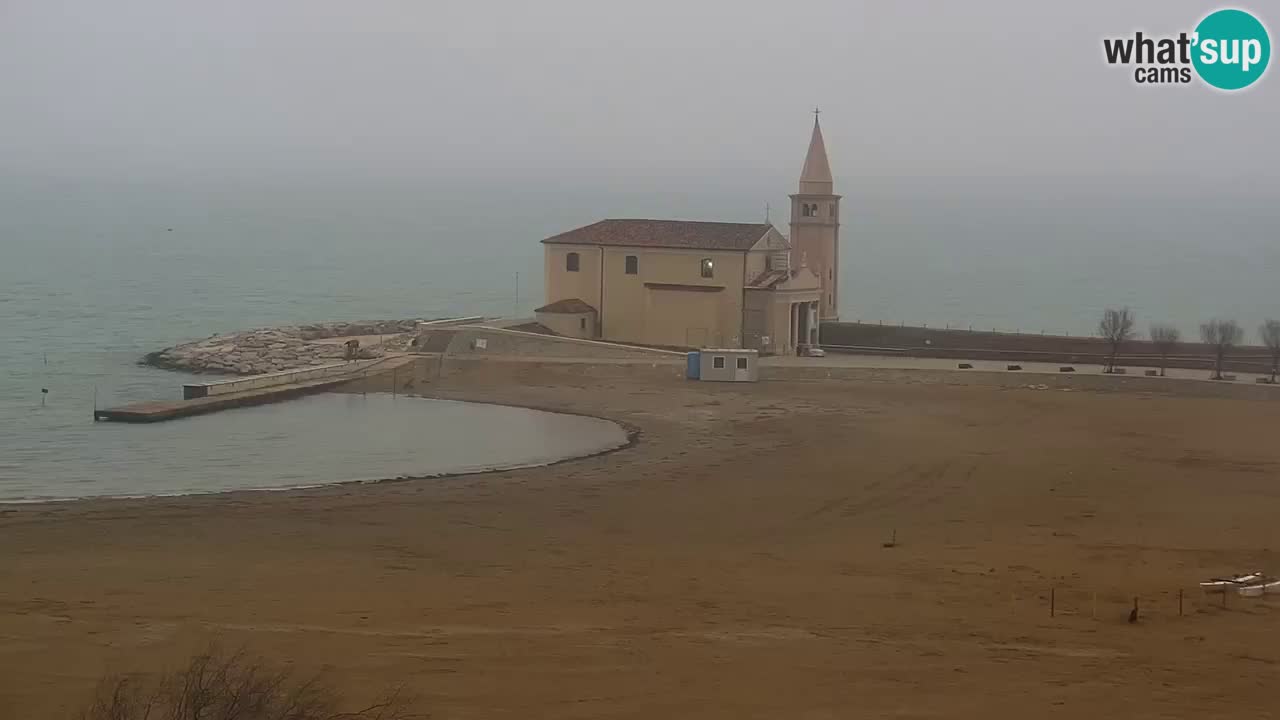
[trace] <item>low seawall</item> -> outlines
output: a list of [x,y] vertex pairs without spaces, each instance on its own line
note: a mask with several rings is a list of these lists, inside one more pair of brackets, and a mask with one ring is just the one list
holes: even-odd
[[[982,359],[1075,364],[1104,364],[1110,351],[1106,342],[1098,338],[917,327],[838,322],[822,323],[820,342],[825,349],[863,354],[895,354],[919,357],[962,359]],[[1264,374],[1270,372],[1271,362],[1265,347],[1245,346],[1232,351],[1225,365],[1227,371]],[[1167,367],[1210,370],[1213,366],[1213,350],[1201,343],[1185,342],[1168,358]],[[1162,364],[1160,355],[1150,341],[1132,340],[1123,345],[1117,359],[1119,365],[1158,367]]]
[[1280,400],[1280,388],[1267,384],[1218,382],[1168,377],[1147,377],[1140,375],[1069,374],[1026,373],[982,370],[918,369],[790,365],[786,366],[761,366],[760,381],[851,381],[873,383],[950,385],[955,386],[984,386],[1042,391],[1084,391],[1268,401]]
[[[1280,388],[1268,385],[1211,382],[1181,378],[1071,374],[1040,374],[988,371],[972,371],[804,365],[760,365],[760,383],[813,382],[850,382],[868,384],[974,386],[1041,392],[1096,392],[1159,396],[1212,398],[1274,402],[1280,399]],[[555,385],[568,390],[589,390],[597,383],[623,377],[653,381],[656,387],[669,382],[688,383],[682,366],[666,362],[620,361],[616,360],[582,361],[532,358],[495,360],[469,356],[421,359],[418,368],[402,368],[396,388],[401,392],[417,392],[429,395],[465,383],[497,389],[507,384],[540,386]],[[389,373],[381,373],[343,388],[347,391],[389,392],[393,378]],[[757,385],[747,383],[717,385],[716,392],[735,394],[756,392]]]
[[316,380],[349,376],[363,372],[376,372],[385,359],[376,359],[347,362],[283,371],[228,380],[184,384],[183,389],[183,399],[191,399],[224,395]]
[[684,353],[667,350],[572,338],[476,325],[466,325],[457,327],[433,329],[419,335],[415,340],[415,347],[428,351],[441,352],[451,357],[493,357],[566,358],[611,360],[648,359],[652,358],[667,361],[683,360]]

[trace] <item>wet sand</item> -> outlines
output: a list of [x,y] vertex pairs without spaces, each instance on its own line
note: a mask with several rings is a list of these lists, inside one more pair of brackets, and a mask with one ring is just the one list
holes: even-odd
[[[752,386],[684,382],[677,368],[476,362],[431,389],[439,397],[509,403],[609,417],[641,431],[637,444],[617,452],[548,467],[464,477],[284,492],[0,507],[0,717],[66,717],[104,670],[154,669],[215,638],[312,667],[331,665],[334,680],[360,698],[400,681],[419,693],[434,718],[555,718],[1116,717],[1268,717],[1275,703],[1277,600],[1204,599],[1194,587],[1206,575],[1280,566],[1274,551],[1280,546],[1280,402],[1178,395],[1178,383],[1160,383],[1156,392],[1062,390],[1051,377],[1036,378],[1048,389],[1009,386],[982,374],[854,369],[842,380],[769,381]],[[1125,622],[1136,595],[1143,621]]]

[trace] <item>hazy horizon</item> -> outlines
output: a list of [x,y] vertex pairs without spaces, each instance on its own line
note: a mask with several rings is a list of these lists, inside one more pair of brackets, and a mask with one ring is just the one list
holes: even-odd
[[1270,139],[1280,120],[1274,77],[1234,95],[1194,84],[1145,88],[1103,58],[1102,39],[1135,31],[1176,34],[1218,5],[1184,0],[1143,7],[1095,1],[1054,5],[998,0],[981,3],[804,2],[791,5],[661,0],[641,6],[565,0],[528,5],[511,2],[231,2],[199,6],[152,0],[114,2],[8,0],[0,6],[0,101],[0,250],[12,265],[79,261],[52,253],[53,245],[86,249],[96,256],[151,248],[194,253],[210,266],[245,274],[236,253],[281,263],[256,290],[272,310],[290,273],[306,288],[339,275],[352,284],[376,285],[382,257],[365,262],[358,252],[386,253],[415,263],[377,307],[422,303],[439,308],[506,307],[515,271],[526,275],[526,301],[539,291],[540,238],[605,217],[656,217],[753,222],[769,218],[784,231],[817,104],[839,193],[843,195],[842,264],[848,317],[1088,332],[1099,307],[1130,303],[1148,320],[1178,321],[1191,332],[1204,315],[1233,314],[1250,324],[1275,313],[1271,279],[1280,260],[1280,177]]
[[980,3],[753,3],[659,1],[641,6],[568,0],[529,4],[509,2],[436,3],[301,1],[266,4],[238,1],[200,6],[148,0],[109,3],[10,0],[0,6],[1,168],[11,175],[60,178],[309,177],[554,180],[657,182],[685,177],[730,183],[745,172],[793,183],[801,162],[814,104],[819,106],[837,180],[885,177],[1029,177],[1247,180],[1280,189],[1274,154],[1258,147],[1280,123],[1274,77],[1242,93],[1224,94],[1198,85],[1143,87],[1102,59],[1101,39],[1139,29],[1174,34],[1219,5],[1185,0],[1143,6],[1090,2],[1052,5],[1004,0]]

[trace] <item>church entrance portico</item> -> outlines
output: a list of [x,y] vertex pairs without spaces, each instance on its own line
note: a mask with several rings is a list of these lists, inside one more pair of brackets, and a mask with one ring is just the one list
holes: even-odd
[[746,306],[744,313],[745,347],[758,350],[763,354],[794,355],[800,346],[816,342],[821,291],[817,277],[806,267],[801,268],[785,271],[780,278],[763,286],[756,285],[748,287],[745,294]]
[[817,345],[819,326],[818,308],[819,304],[817,301],[791,303],[791,342],[788,349],[798,354],[802,353],[804,348]]

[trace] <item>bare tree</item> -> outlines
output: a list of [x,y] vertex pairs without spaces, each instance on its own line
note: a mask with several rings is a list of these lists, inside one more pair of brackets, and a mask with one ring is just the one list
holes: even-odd
[[1264,345],[1269,351],[1272,363],[1270,383],[1275,384],[1280,373],[1280,321],[1273,319],[1268,319],[1259,327],[1259,334]]
[[1110,345],[1110,352],[1104,372],[1114,372],[1119,350],[1122,344],[1133,337],[1134,316],[1128,307],[1118,309],[1110,308],[1105,310],[1098,327],[1098,334]]
[[80,720],[404,720],[426,716],[411,713],[409,700],[398,690],[389,691],[381,700],[361,709],[342,712],[340,699],[334,688],[319,676],[295,677],[286,669],[274,666],[243,651],[227,654],[214,647],[192,657],[184,669],[163,674],[151,680],[145,677],[107,677],[99,685],[95,698],[78,716]]
[[1151,341],[1156,350],[1160,355],[1161,360],[1160,369],[1160,375],[1165,377],[1168,358],[1178,347],[1180,343],[1180,331],[1173,325],[1153,324],[1149,331]]
[[1219,380],[1223,379],[1223,364],[1228,353],[1243,340],[1243,331],[1236,321],[1228,319],[1213,319],[1201,325],[1200,331],[1202,341],[1213,349],[1215,357],[1214,372],[1211,379]]

